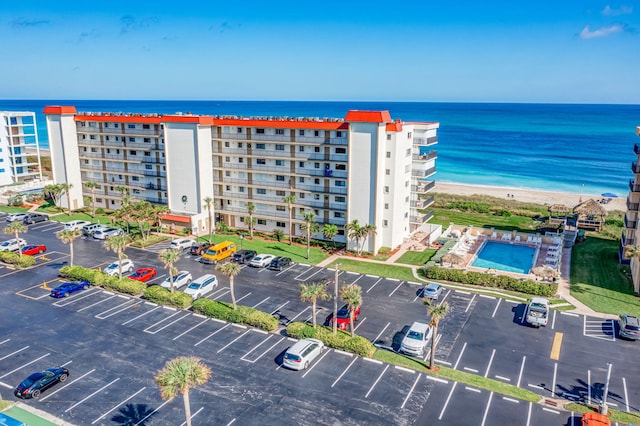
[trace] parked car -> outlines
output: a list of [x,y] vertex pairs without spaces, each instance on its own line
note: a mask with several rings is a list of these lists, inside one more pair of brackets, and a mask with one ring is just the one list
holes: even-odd
[[117,261],[112,263],[103,269],[103,272],[111,276],[118,275],[119,271],[119,264],[122,264],[121,268],[123,275],[133,272],[134,268],[133,262],[129,259],[124,259],[121,261]]
[[184,291],[186,294],[190,294],[194,300],[212,291],[218,284],[218,280],[214,275],[210,274],[205,274],[190,283]]
[[22,221],[27,215],[27,213],[12,213],[8,215],[6,219],[7,222]]
[[[189,284],[192,282],[192,276],[190,272],[186,271],[179,271],[173,278],[173,287],[176,289]],[[171,278],[167,277],[160,285],[165,288],[171,288]]]
[[20,238],[19,240],[13,239],[8,240],[1,243],[0,246],[0,251],[17,251],[22,247],[26,245],[26,241],[24,239]]
[[423,289],[422,294],[424,298],[434,299],[432,300],[437,300],[441,294],[443,290],[443,286],[441,284],[437,283],[430,283]]
[[231,256],[236,252],[236,246],[234,242],[228,241],[225,241],[209,247],[200,258],[200,262],[206,264],[214,264]]
[[286,268],[290,266],[292,263],[291,259],[287,257],[275,257],[270,263],[268,267],[268,268],[272,270],[281,271]]
[[99,224],[91,223],[93,224],[86,225],[82,227],[82,229],[83,235],[88,236],[93,236],[94,232],[98,230],[105,229],[107,228],[107,226],[103,224]]
[[194,242],[193,240],[185,238],[182,238],[171,241],[170,245],[170,249],[178,250],[182,251],[183,250],[190,249]]
[[[347,304],[343,306],[343,307],[339,309],[336,317],[337,319],[337,327],[340,329],[346,329],[350,323],[350,310]],[[356,321],[360,313],[360,307],[358,306],[354,312],[354,321]],[[329,321],[330,326],[333,326],[334,319],[332,314]]]
[[71,231],[84,229],[83,228],[84,226],[91,225],[92,223],[88,221],[82,220],[76,220],[68,222],[65,225],[65,230],[71,230]]
[[41,222],[50,220],[49,219],[47,215],[35,213],[31,213],[26,215],[23,219],[23,223],[27,225]]
[[256,256],[250,261],[249,266],[254,267],[263,268],[269,265],[271,262],[275,257],[274,255],[266,254],[260,254]]
[[400,351],[409,355],[417,356],[421,356],[423,355],[429,339],[432,335],[432,329],[428,324],[416,321],[412,325],[407,333],[401,342]]
[[536,297],[532,297],[529,302],[526,308],[525,320],[529,324],[534,327],[546,326],[548,322],[549,312],[549,307],[550,305],[548,300],[544,298]]
[[57,286],[51,290],[50,296],[55,298],[59,298],[66,297],[73,293],[81,290],[85,290],[90,288],[90,283],[87,281],[77,281],[73,282],[66,282]]
[[154,268],[146,267],[136,269],[133,273],[128,276],[130,279],[142,282],[146,282],[152,279],[157,276],[157,272]]
[[93,238],[97,239],[104,240],[109,237],[125,234],[123,230],[119,228],[105,228],[103,229],[98,229],[93,232]]
[[250,262],[257,254],[257,252],[253,250],[241,250],[233,254],[233,260],[238,263],[243,264]]
[[18,385],[14,391],[15,396],[23,399],[36,398],[45,390],[59,382],[65,382],[69,375],[69,370],[62,367],[54,367],[43,371],[34,373],[29,376]]
[[47,249],[45,245],[30,245],[22,247],[21,251],[23,255],[36,255],[44,253]]
[[194,243],[190,248],[190,254],[199,256],[203,254],[211,245],[211,244],[207,242],[203,242],[201,243]]
[[640,339],[640,319],[632,315],[625,314],[621,314],[618,319],[619,331],[619,336],[629,339],[636,340]]
[[283,366],[295,370],[300,370],[307,369],[312,361],[319,356],[324,350],[324,343],[320,340],[308,338],[309,339],[302,339],[296,343],[286,351],[283,357]]

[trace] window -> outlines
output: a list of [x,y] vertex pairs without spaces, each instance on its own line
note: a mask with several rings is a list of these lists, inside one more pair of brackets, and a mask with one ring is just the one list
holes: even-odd
[[230,177],[231,176],[231,172],[229,171],[225,171],[225,175],[226,177]]
[[97,153],[97,151],[98,153],[97,148],[91,148],[91,152],[93,153]]
[[314,194],[314,200],[320,200],[320,194]]
[[226,191],[231,191],[231,186],[230,185],[226,185]]
[[346,201],[346,197],[342,196],[335,196],[335,201],[339,203],[345,203]]
[[230,144],[227,140],[225,143],[224,141],[224,146],[225,148],[229,148],[230,146]]
[[286,178],[282,175],[276,175],[276,181],[284,181],[285,179]]
[[114,123],[114,127],[117,128],[119,128],[119,123]]
[[387,203],[384,204],[384,209],[387,210],[389,209],[389,204]]
[[276,211],[285,211],[286,209],[286,207],[281,205],[277,205],[276,207]]
[[[104,138],[108,141],[110,140],[110,137],[108,135]],[[84,136],[83,134],[83,138],[84,140]]]
[[151,138],[145,138],[142,140],[146,143],[150,143],[151,142]]
[[386,175],[390,175],[390,169],[386,169],[385,172]]
[[243,157],[239,157],[238,159],[238,163],[244,163],[244,159]]
[[97,139],[96,138],[96,135],[90,135],[90,139],[93,140]]
[[129,137],[129,142],[135,142],[136,140],[136,138],[134,137]]
[[284,151],[285,147],[283,144],[276,144],[275,147],[276,150],[280,151]]
[[[304,193],[300,193],[299,195],[299,199],[303,199],[305,198],[305,194]],[[303,210],[302,208],[301,211]]]
[[230,157],[228,156],[225,157],[225,162],[230,162]]
[[387,141],[391,141],[392,137],[392,136],[391,134],[387,134]]
[[278,166],[284,166],[284,161],[282,160],[275,160],[275,165]]
[[128,124],[127,128],[128,127],[130,129],[135,129],[136,127],[136,125],[134,124]]
[[238,190],[240,193],[244,193],[245,192],[245,188],[244,186],[240,186],[239,185]]
[[314,147],[314,152],[316,153],[320,153],[320,147]]
[[144,155],[145,157],[149,157],[151,156],[151,152],[146,151],[145,153],[144,151]]
[[262,188],[257,188],[256,190],[257,194],[262,195],[266,195],[266,189]]
[[412,138],[412,132],[408,132],[407,134],[407,138],[410,139]]
[[133,150],[130,150],[129,152],[129,156],[130,155],[134,156],[137,155],[137,151]]
[[256,133],[259,134],[264,134],[265,132],[265,130],[263,129],[256,129]]
[[275,132],[276,135],[284,135],[284,129],[276,129]]
[[383,220],[383,226],[386,226],[384,227],[388,226],[388,220]]
[[151,165],[147,165],[149,164],[145,165],[145,169],[148,170],[152,170],[153,168],[153,166]]
[[409,181],[405,181],[405,187],[409,187],[410,182]]
[[405,202],[408,203],[410,202],[410,198],[408,195],[405,199]]
[[[240,217],[240,222],[244,222],[244,217]],[[229,202],[228,203],[229,205]]]
[[242,142],[238,142],[238,148],[243,148],[243,143]]
[[256,145],[256,149],[260,149],[264,150],[265,148],[265,144],[263,143],[257,143]]
[[318,185],[320,184],[320,180],[319,178],[315,178],[314,180],[314,184]]
[[346,185],[346,181],[335,181],[335,186],[340,187],[345,187]]
[[299,146],[299,152],[304,152],[305,150],[304,146],[300,145],[302,146]]
[[[107,128],[109,127],[109,123],[104,123],[104,127]],[[83,124],[84,126],[84,123]]]
[[391,153],[392,152],[388,151],[386,153],[386,158],[391,158]]
[[316,162],[315,164],[314,162],[314,168],[319,169],[320,167],[320,163]]
[[85,158],[84,163],[85,164],[90,164],[89,160],[86,160]]
[[335,148],[335,153],[338,154],[346,154],[346,148]]
[[266,225],[267,223],[268,222],[264,219],[258,219],[257,221],[258,225]]
[[283,228],[285,227],[285,223],[283,222],[281,222],[277,221],[276,223],[276,227],[280,227]]
[[283,197],[285,196],[285,191],[281,190],[276,190],[276,196]]
[[317,131],[314,131],[314,136],[318,137],[319,135],[319,131],[315,130]]
[[133,176],[131,177],[132,181],[139,181],[139,177],[137,176]]
[[406,156],[411,156],[411,150],[412,152],[411,148],[408,148],[406,151]]
[[305,166],[305,163],[302,161],[299,162],[299,167],[302,168],[306,167]]
[[96,202],[98,203],[102,203],[103,202],[102,198],[96,198]]
[[334,218],[345,218],[345,213],[343,212],[334,212]]
[[345,233],[344,229],[339,229],[337,235],[342,236],[346,235],[345,234]]
[[256,164],[261,165],[266,165],[266,160],[262,158],[258,158],[257,160],[256,158]]
[[237,133],[242,133],[242,128],[241,127],[237,127]]
[[143,129],[147,130],[150,129],[150,125],[148,124],[143,124]]
[[346,165],[344,164],[336,164],[335,167],[336,170],[342,170],[342,171],[346,170]]
[[389,194],[389,186],[385,186],[383,191],[385,194]]
[[305,134],[305,130],[301,129],[299,131],[299,136],[304,136]]
[[299,183],[303,183],[305,182],[305,178],[303,177],[299,177]]
[[336,133],[336,137],[340,138],[341,136],[342,138],[342,133],[341,131],[337,131]]

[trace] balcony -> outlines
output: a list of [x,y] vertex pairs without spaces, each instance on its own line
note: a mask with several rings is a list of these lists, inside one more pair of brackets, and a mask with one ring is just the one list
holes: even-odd
[[424,194],[428,192],[434,188],[435,186],[435,181],[431,181],[427,183],[422,183],[418,185],[411,185],[411,192],[414,192],[420,194]]
[[624,227],[628,229],[636,229],[637,221],[633,220],[628,220],[625,214],[624,221]]
[[632,162],[631,169],[632,173],[640,173],[640,167],[637,162]]
[[629,183],[629,190],[632,192],[640,192],[640,185],[636,184],[635,184],[634,180],[630,180]]
[[415,147],[415,145],[422,146],[427,146],[437,144],[438,140],[438,136],[435,136],[427,138],[415,137],[413,139],[413,143]]
[[[158,158],[154,156],[143,156],[142,159],[142,163],[164,164],[165,164],[165,158]],[[130,156],[129,159],[131,158]]]
[[416,169],[412,169],[412,176],[421,178],[425,178],[430,176],[436,173],[436,169],[437,168],[433,167],[431,168],[426,170]]
[[432,150],[427,153],[423,154],[415,154],[415,152],[412,156],[412,160],[415,161],[427,161],[432,160],[437,158],[437,151],[433,150]]
[[411,223],[422,224],[426,222],[427,220],[427,215],[425,214],[417,214],[419,215],[411,216],[410,217],[410,221]]
[[628,210],[633,211],[638,211],[640,206],[640,203],[634,203],[630,201],[629,197],[627,197],[626,204]]
[[166,177],[166,171],[146,170],[146,169],[142,171],[135,171],[139,174],[143,174],[144,176],[159,177]]
[[409,203],[411,208],[421,209],[425,209],[429,207],[435,200],[435,196],[431,196],[427,198],[418,198],[418,200],[413,200]]
[[634,152],[635,154],[639,154],[640,156],[640,146],[639,144],[635,144],[634,147]]
[[624,247],[631,245],[631,246],[635,245],[635,238],[629,237],[628,239],[625,231],[623,231],[621,237],[621,245]]

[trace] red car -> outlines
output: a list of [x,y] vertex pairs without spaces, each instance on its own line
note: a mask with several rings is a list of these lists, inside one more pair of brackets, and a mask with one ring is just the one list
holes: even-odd
[[132,274],[127,277],[131,279],[142,282],[146,282],[156,277],[157,273],[154,268],[139,268],[132,273]]
[[22,254],[27,255],[36,255],[44,253],[47,249],[45,245],[29,245],[22,248]]
[[[337,316],[337,328],[344,330],[349,326],[350,320],[350,315],[349,317],[350,311],[348,305],[344,305],[343,307],[339,309]],[[358,316],[360,313],[360,307],[358,306],[354,313],[354,322],[356,321]],[[330,326],[333,326],[334,319],[332,315],[329,321]]]

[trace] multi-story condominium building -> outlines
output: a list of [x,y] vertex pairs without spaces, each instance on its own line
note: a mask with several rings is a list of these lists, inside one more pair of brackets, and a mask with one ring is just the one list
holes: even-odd
[[288,234],[288,206],[282,198],[295,194],[293,213],[295,234],[302,235],[303,212],[314,211],[319,224],[336,224],[339,230],[336,241],[346,242],[344,225],[356,219],[362,225],[374,225],[377,232],[368,238],[365,250],[376,252],[382,246],[395,247],[429,220],[431,213],[422,213],[434,200],[427,195],[435,184],[430,179],[435,172],[436,153],[430,148],[437,143],[438,123],[410,123],[392,120],[387,111],[349,111],[343,119],[252,117],[219,117],[192,115],[77,113],[74,107],[45,107],[50,138],[55,181],[73,183],[73,208],[82,206],[82,183],[88,181],[100,183],[98,205],[108,208],[117,208],[121,195],[117,187],[126,186],[134,198],[168,205],[173,217],[188,217],[194,232],[206,231],[208,213],[203,199],[209,196],[214,199],[214,217],[234,228],[246,228],[247,202],[255,205],[256,229],[270,232],[277,228]]
[[[636,161],[632,162],[631,169],[634,177],[629,183],[629,194],[627,198],[627,209],[624,220],[624,224],[625,228],[622,235],[619,256],[622,263],[630,262],[633,283],[635,292],[640,292],[640,258],[636,257],[626,258],[628,247],[638,246],[638,224],[640,220],[640,144],[635,144],[634,149],[636,156]],[[636,134],[640,137],[640,125],[636,129]]]
[[13,183],[38,179],[42,179],[40,155],[36,125],[35,112],[0,111],[0,185],[5,185]]

